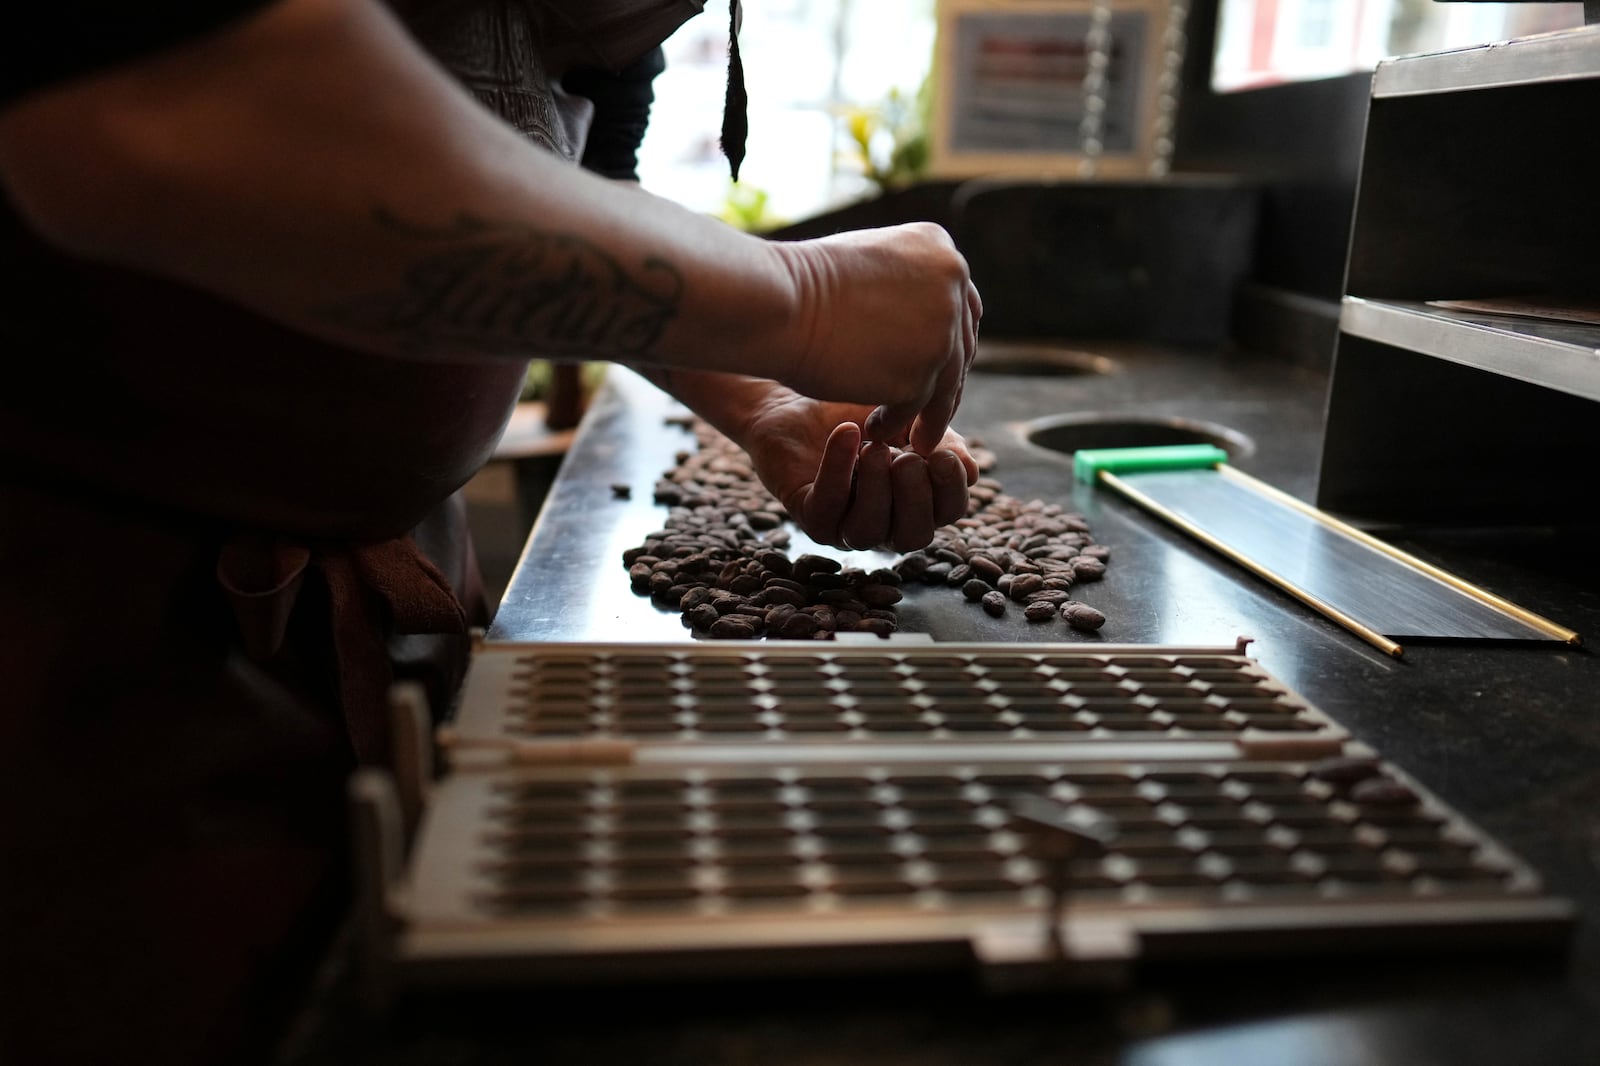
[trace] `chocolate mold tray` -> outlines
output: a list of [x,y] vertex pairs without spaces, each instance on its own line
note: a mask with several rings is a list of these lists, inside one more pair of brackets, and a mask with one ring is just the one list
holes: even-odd
[[[1398,769],[1362,745],[1236,650],[1028,645],[890,645],[834,646],[482,646],[454,722],[445,732],[451,772],[411,790],[419,823],[403,869],[393,829],[406,805],[369,774],[358,783],[369,857],[367,944],[374,968],[393,980],[603,980],[975,964],[995,984],[1122,981],[1139,958],[1560,941],[1574,920],[1569,903],[1546,895],[1535,872]],[[1240,728],[1199,730],[1158,718],[1159,729],[1114,730],[1103,724],[1032,732],[1021,706],[1064,717],[1113,699],[1148,721],[1173,703],[1201,702]],[[1044,849],[1016,806],[1028,797],[1094,820],[1104,845],[1071,861]],[[636,687],[675,723],[669,740],[637,739],[613,726]],[[698,727],[712,691],[716,707],[747,700],[759,726],[733,737]],[[910,705],[928,728],[913,733],[867,729],[864,711]],[[821,705],[846,727],[818,737],[786,726],[788,707]],[[950,693],[974,720],[999,721],[1001,728],[950,729],[941,697]],[[583,721],[564,734],[531,730],[556,705]],[[1291,731],[1259,726],[1281,718],[1302,724]]]
[[1103,646],[1087,651],[1080,645],[900,645],[875,639],[871,644],[821,647],[816,642],[625,647],[566,646],[542,649],[486,645],[476,660],[448,739],[453,742],[517,741],[530,753],[546,741],[618,740],[642,743],[953,742],[1207,740],[1232,744],[1344,740],[1342,730],[1240,653],[1213,650]]

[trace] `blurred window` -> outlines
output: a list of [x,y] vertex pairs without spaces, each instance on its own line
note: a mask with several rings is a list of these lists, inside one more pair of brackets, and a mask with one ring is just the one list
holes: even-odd
[[[667,68],[656,83],[657,101],[640,155],[640,178],[649,189],[701,212],[720,213],[758,192],[767,223],[800,219],[875,193],[852,145],[848,123],[852,110],[884,108],[894,93],[903,101],[914,99],[931,69],[936,24],[934,0],[754,0],[746,3],[740,40],[749,94],[750,132],[740,191],[733,190],[718,146],[727,73],[727,0],[710,0],[704,14],[689,21],[666,45]],[[1228,91],[1370,70],[1386,56],[1442,50],[1582,25],[1582,3],[1441,3],[1434,0],[1221,0],[1212,78],[1214,89]]]
[[[852,108],[880,108],[894,91],[914,98],[931,65],[935,31],[934,0],[746,0],[740,42],[749,96],[750,135],[740,183],[765,193],[767,211],[776,219],[796,220],[875,192],[850,149],[848,118]],[[640,156],[640,179],[648,189],[698,210],[715,213],[723,209],[732,192],[719,141],[727,68],[727,0],[710,0],[703,15],[690,20],[665,46],[667,69],[656,82],[656,104]]]
[[1435,0],[1220,0],[1220,22],[1213,65],[1213,87],[1221,92],[1370,70],[1384,57],[1450,49],[1583,25],[1582,3],[1442,3]]

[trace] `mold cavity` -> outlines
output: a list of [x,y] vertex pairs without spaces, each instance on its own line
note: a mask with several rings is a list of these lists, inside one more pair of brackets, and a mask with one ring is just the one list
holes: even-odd
[[1065,454],[1091,449],[1159,446],[1203,443],[1222,448],[1234,460],[1254,454],[1255,446],[1248,436],[1224,426],[1197,420],[1088,413],[1077,413],[1035,420],[1022,428],[1025,440],[1034,446]]
[[1112,373],[1117,365],[1110,359],[1086,351],[1046,343],[1017,341],[980,341],[970,371],[977,373],[1022,376],[1070,376]]

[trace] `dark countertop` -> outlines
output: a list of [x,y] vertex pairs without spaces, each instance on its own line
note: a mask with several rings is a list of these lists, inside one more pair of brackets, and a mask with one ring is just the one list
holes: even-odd
[[[1198,965],[1142,972],[1134,989],[1114,994],[988,998],[958,977],[526,992],[517,989],[420,995],[384,1018],[309,1038],[294,1063],[908,1063],[927,1064],[1113,1062],[1135,1065],[1600,1063],[1600,937],[1580,922],[1565,956],[1543,951]],[[1246,634],[1260,663],[1541,871],[1549,888],[1590,916],[1600,911],[1600,669],[1591,652],[1558,644],[1465,646],[1409,642],[1404,660],[1393,660],[1121,499],[1074,484],[1068,457],[1026,443],[1029,422],[1069,414],[1207,423],[1235,434],[1234,465],[1304,499],[1312,498],[1326,378],[1317,370],[1246,356],[1100,344],[1113,372],[1064,376],[975,374],[956,426],[988,444],[1007,493],[1070,504],[1114,552],[1106,579],[1082,595],[1110,617],[1101,639],[1122,643],[1230,645]],[[650,488],[691,438],[664,418],[677,409],[642,380],[619,370],[593,406],[561,471],[495,620],[491,640],[685,640],[679,618],[630,593],[619,555],[664,521]],[[1398,545],[1586,635],[1600,631],[1600,582],[1577,534],[1553,530],[1391,531]],[[914,587],[901,605],[902,629],[944,640],[1045,640],[1015,612],[992,620],[949,589]],[[1049,639],[1092,639],[1050,626]]]

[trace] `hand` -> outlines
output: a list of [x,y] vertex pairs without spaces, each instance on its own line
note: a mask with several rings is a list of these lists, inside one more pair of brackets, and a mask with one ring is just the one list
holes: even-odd
[[907,447],[929,459],[940,446],[959,402],[975,351],[982,304],[965,261],[943,229],[931,223],[918,223],[881,229],[851,232],[810,241],[773,244],[795,277],[800,303],[794,325],[800,351],[781,380],[806,396],[878,406],[861,423],[869,440]]
[[873,413],[869,406],[818,401],[775,386],[744,426],[740,439],[764,485],[785,505],[795,523],[815,541],[849,549],[888,547],[904,552],[927,546],[937,528],[966,515],[968,486],[978,477],[978,467],[959,434],[946,430],[927,456],[895,449],[880,441],[865,442],[861,425]]

